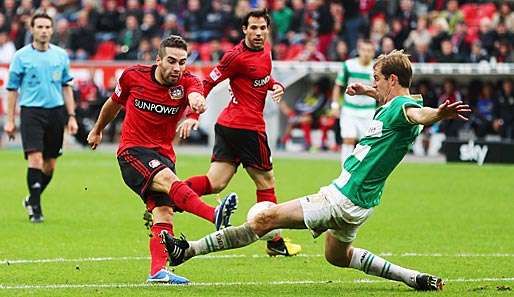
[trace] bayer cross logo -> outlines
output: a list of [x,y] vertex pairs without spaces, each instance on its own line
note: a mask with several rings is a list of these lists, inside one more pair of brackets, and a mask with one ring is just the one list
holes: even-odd
[[155,160],[151,160],[149,163],[149,166],[153,169],[157,167],[161,164],[158,160],[154,159]]
[[184,95],[184,91],[183,86],[180,85],[180,86],[173,87],[169,89],[169,94],[172,100],[177,100],[182,99]]

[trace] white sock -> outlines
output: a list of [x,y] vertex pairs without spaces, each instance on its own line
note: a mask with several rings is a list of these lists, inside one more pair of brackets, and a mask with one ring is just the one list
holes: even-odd
[[405,282],[408,286],[415,287],[416,285],[416,277],[419,273],[419,272],[393,264],[378,256],[377,256],[366,250],[358,248],[353,248],[353,254],[349,267],[360,270],[368,274],[392,280]]
[[252,243],[258,240],[258,236],[253,231],[247,223],[243,224],[243,225],[235,227],[232,226],[215,232],[208,235],[197,241],[189,241],[190,247],[186,252],[185,257],[187,259],[199,255],[207,254],[213,252],[243,247]]
[[352,154],[354,147],[353,145],[343,144],[342,143],[341,150],[341,164],[343,165],[346,159]]

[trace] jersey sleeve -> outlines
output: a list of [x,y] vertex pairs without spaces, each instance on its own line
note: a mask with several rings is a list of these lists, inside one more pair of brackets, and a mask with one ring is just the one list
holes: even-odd
[[112,95],[111,96],[112,100],[121,105],[125,106],[127,100],[129,96],[130,90],[129,81],[130,77],[129,76],[125,70],[117,81],[115,89]]
[[423,106],[417,101],[412,100],[407,98],[403,98],[397,102],[395,102],[396,104],[395,108],[397,111],[393,119],[393,126],[398,128],[403,127],[415,125],[419,125],[417,123],[413,122],[408,118],[407,113],[407,108],[411,107],[418,108],[422,108]]
[[190,75],[190,77],[188,77],[186,91],[186,99],[189,95],[190,94],[196,92],[202,94],[204,89],[202,81],[195,75]]
[[219,64],[214,67],[211,71],[206,77],[203,82],[204,86],[204,95],[206,98],[209,93],[217,84],[230,77],[237,73],[237,63],[238,59],[237,58],[238,54],[234,51],[230,51],[225,54]]
[[200,115],[199,113],[195,112],[190,108],[188,98],[189,94],[196,92],[199,93],[203,95],[203,84],[201,80],[196,76],[195,75],[191,75],[191,76],[188,80],[188,86],[186,90],[186,102],[185,104],[187,105],[185,113],[185,117],[189,119],[193,119],[198,120]]
[[273,86],[276,84],[277,84],[281,86],[284,91],[285,89],[285,88],[283,84],[277,81],[271,76],[270,75],[270,79],[268,83],[268,90],[273,90]]
[[22,78],[23,80],[24,71],[22,63],[19,54],[15,54],[14,58],[10,66],[9,71],[9,77],[6,89],[10,91],[15,91],[21,86]]
[[64,55],[64,64],[62,76],[62,85],[65,86],[69,85],[69,84],[73,79],[73,78],[70,73],[70,61],[68,56],[66,55]]
[[348,67],[346,63],[347,62],[343,62],[342,67],[337,76],[336,79],[335,83],[340,86],[347,86],[348,82],[348,78],[349,74]]

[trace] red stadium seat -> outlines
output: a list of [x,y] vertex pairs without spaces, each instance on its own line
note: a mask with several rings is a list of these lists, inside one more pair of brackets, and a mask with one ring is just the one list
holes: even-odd
[[104,41],[100,43],[99,44],[95,54],[92,59],[95,60],[114,60],[116,53],[116,43],[112,41]]

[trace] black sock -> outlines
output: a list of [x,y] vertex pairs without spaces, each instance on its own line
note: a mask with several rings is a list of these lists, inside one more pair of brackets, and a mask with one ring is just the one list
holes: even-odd
[[52,178],[53,174],[54,173],[51,173],[48,175],[42,172],[41,187],[40,193],[42,194],[44,190],[45,190],[47,186],[50,182]]
[[34,205],[39,205],[40,203],[40,197],[42,186],[42,172],[40,169],[32,168],[29,167],[27,173],[27,183],[30,195],[29,200],[29,204]]

